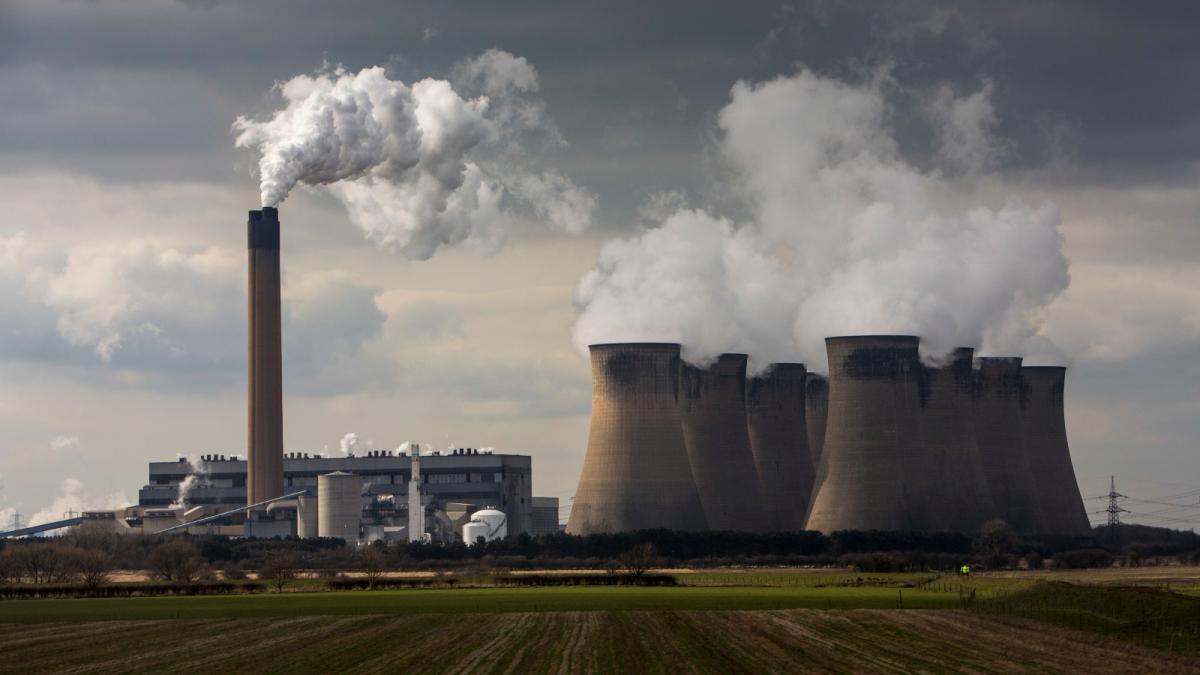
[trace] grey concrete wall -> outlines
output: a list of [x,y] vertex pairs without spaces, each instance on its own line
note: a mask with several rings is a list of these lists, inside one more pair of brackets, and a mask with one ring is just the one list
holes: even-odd
[[709,368],[700,368],[684,363],[680,375],[680,401],[684,438],[693,476],[710,530],[766,531],[766,510],[750,444],[745,404],[747,355],[741,354],[723,354]]
[[683,530],[704,530],[707,524],[688,462],[679,412],[680,345],[660,343],[627,343],[590,346],[593,385],[592,412],[586,455],[566,531],[577,534],[626,531],[659,527]]
[[1022,415],[1023,380],[1021,374],[1021,357],[986,357],[979,360],[976,372],[975,417],[977,441],[989,490],[1001,518],[1017,531],[1024,533],[1039,533],[1044,530],[1039,505],[1033,485],[1033,477],[1025,445]]
[[916,486],[923,485],[925,465],[921,459],[920,408],[922,367],[918,355],[918,338],[910,336],[854,336],[827,338],[826,343],[829,366],[829,395],[826,433],[806,528],[829,533],[841,529],[931,530],[929,517],[921,508],[924,502]]
[[770,531],[795,532],[803,530],[815,473],[805,420],[805,391],[806,369],[802,363],[775,363],[764,374],[747,380],[746,411],[750,442],[767,512],[767,526]]
[[1030,367],[1022,367],[1024,391],[1023,402],[1023,430],[1033,481],[1046,530],[1049,534],[1083,536],[1091,535],[1092,531],[1073,468],[1065,424],[1064,401],[1066,367]]

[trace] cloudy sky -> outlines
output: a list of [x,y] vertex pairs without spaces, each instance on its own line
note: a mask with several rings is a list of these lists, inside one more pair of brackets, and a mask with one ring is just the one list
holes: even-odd
[[[795,357],[822,371],[820,336],[850,330],[922,332],[930,345],[968,344],[1070,365],[1067,416],[1076,470],[1085,497],[1103,493],[1113,473],[1124,493],[1148,499],[1200,489],[1200,193],[1200,12],[1190,3],[1059,2],[792,3],[608,2],[578,8],[559,3],[13,1],[0,5],[0,515],[50,516],[135,498],[150,459],[245,450],[245,213],[267,197],[282,200],[285,316],[285,434],[288,451],[336,450],[346,432],[385,450],[405,440],[533,454],[536,494],[571,497],[586,443],[590,388],[582,345],[596,339],[679,339],[697,361],[723,350],[748,350],[758,362]],[[1195,510],[1144,515],[1142,521],[1192,528]]]

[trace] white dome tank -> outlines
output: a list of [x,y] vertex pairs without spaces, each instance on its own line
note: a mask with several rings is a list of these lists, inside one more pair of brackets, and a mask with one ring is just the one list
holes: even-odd
[[474,545],[481,536],[487,541],[502,539],[507,536],[507,517],[503,512],[493,508],[488,508],[476,512],[472,514],[468,523],[463,526],[463,541],[469,545]]
[[344,472],[335,472],[318,476],[318,497],[317,501],[318,519],[318,533],[320,537],[342,538],[348,544],[358,543],[362,506],[362,480],[359,476]]

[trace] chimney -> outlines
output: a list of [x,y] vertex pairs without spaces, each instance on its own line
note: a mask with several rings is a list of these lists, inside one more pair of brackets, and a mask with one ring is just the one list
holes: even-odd
[[805,419],[805,393],[806,367],[798,363],[774,363],[764,375],[748,379],[746,387],[746,413],[750,444],[765,504],[768,530],[780,532],[798,532],[803,530],[806,512],[811,495],[814,472]]
[[1092,531],[1074,472],[1066,434],[1064,410],[1065,367],[1027,366],[1021,369],[1024,386],[1023,409],[1023,427],[1026,446],[1038,502],[1041,506],[1046,532],[1053,535],[1089,536]]
[[959,348],[952,351],[944,365],[925,368],[926,394],[922,397],[921,426],[926,483],[922,489],[928,500],[927,510],[938,531],[978,532],[984,522],[999,517],[988,489],[978,445],[974,420],[974,400],[973,348]]
[[248,234],[249,285],[248,290],[248,424],[247,503],[251,504],[283,495],[282,379],[280,283],[280,228],[277,209],[270,207],[249,211]]
[[683,434],[692,473],[710,529],[761,532],[767,529],[765,507],[749,438],[745,400],[747,355],[743,354],[722,354],[708,370],[683,363],[680,373],[680,398]]
[[806,527],[826,533],[842,530],[931,530],[919,491],[924,479],[919,423],[922,373],[916,336],[835,336],[826,339],[829,374],[828,415],[824,444]]
[[620,343],[591,345],[592,386],[592,411],[586,456],[566,530],[575,535],[659,528],[692,531],[705,530],[704,515],[690,469],[681,429],[678,398],[679,391],[680,345],[667,343]]
[[1026,534],[1037,534],[1043,531],[1042,514],[1033,485],[1033,477],[1025,445],[1022,423],[1022,405],[1023,387],[1021,357],[985,357],[978,360],[978,369],[975,374],[975,421],[978,446],[986,479],[998,514],[1016,531]]
[[805,416],[809,447],[811,453],[814,472],[818,466],[822,452],[825,435],[828,406],[828,379],[821,374],[810,372],[806,375],[805,410]]

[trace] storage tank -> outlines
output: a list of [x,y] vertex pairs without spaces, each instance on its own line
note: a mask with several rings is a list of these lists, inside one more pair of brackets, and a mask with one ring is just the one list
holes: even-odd
[[362,478],[354,474],[343,472],[334,472],[318,476],[318,533],[320,537],[341,538],[349,544],[358,543],[360,530],[362,507]]
[[926,483],[919,428],[922,369],[918,354],[918,338],[910,336],[869,335],[826,338],[829,373],[828,417],[825,438],[806,528],[827,533],[842,530],[928,531],[932,529],[920,490]]
[[973,348],[957,348],[942,359],[940,365],[926,367],[926,390],[921,402],[921,428],[924,456],[929,465],[924,474],[926,480],[922,489],[928,501],[924,507],[936,529],[941,531],[978,532],[984,523],[998,516],[989,493],[977,442],[974,421],[974,400]]
[[745,400],[747,355],[743,354],[723,354],[707,369],[684,363],[680,371],[680,402],[684,441],[701,504],[710,530],[766,531],[766,509],[749,439]]
[[985,357],[977,360],[978,368],[975,373],[975,419],[977,442],[989,491],[994,501],[997,513],[1016,531],[1027,534],[1037,534],[1043,531],[1041,511],[1033,484],[1033,477],[1025,445],[1022,421],[1023,384],[1020,357]]
[[678,403],[680,359],[680,345],[669,343],[619,343],[591,345],[592,387],[592,411],[586,455],[566,530],[574,535],[662,528],[690,531],[704,530],[705,523],[683,440]]
[[319,536],[318,515],[318,497],[301,494],[298,498],[297,521],[297,536],[302,539],[315,538]]
[[483,537],[485,541],[491,541],[497,539],[504,539],[507,535],[507,516],[501,511],[490,507],[476,512],[472,514],[469,522],[463,526],[463,541],[469,545],[473,545],[477,543],[479,537]]
[[1026,366],[1021,369],[1024,387],[1023,408],[1023,429],[1033,480],[1046,532],[1054,535],[1089,536],[1092,531],[1073,468],[1065,427],[1064,398],[1066,368],[1049,366]]
[[814,475],[822,453],[826,429],[828,402],[828,379],[821,374],[809,372],[806,378],[805,407],[805,416],[809,447],[813,461]]
[[746,393],[746,413],[750,443],[766,509],[766,523],[769,531],[798,532],[804,529],[805,514],[811,495],[814,471],[805,421],[805,389],[806,367],[798,363],[774,363],[764,374],[748,379]]

